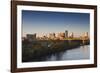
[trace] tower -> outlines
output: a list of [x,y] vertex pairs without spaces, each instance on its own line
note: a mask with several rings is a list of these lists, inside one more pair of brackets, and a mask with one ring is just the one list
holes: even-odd
[[74,38],[74,33],[72,31],[70,34],[71,39],[72,38]]
[[68,38],[68,32],[69,31],[65,30],[65,38]]
[[88,32],[85,32],[84,36],[87,37],[88,37]]

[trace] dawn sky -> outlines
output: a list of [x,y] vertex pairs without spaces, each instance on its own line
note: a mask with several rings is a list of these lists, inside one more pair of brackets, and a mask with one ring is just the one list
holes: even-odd
[[22,36],[25,36],[27,34],[42,33],[54,33],[65,32],[65,30],[68,30],[68,32],[72,32],[76,34],[80,34],[79,35],[85,32],[91,33],[89,32],[90,30],[90,14],[88,13],[80,13],[64,12],[52,12],[48,11],[50,12],[46,11],[36,11],[22,10],[22,28],[23,26],[22,33],[23,33]]

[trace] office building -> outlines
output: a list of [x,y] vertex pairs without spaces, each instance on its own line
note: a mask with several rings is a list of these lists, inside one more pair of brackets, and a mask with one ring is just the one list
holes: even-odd
[[66,29],[65,34],[65,38],[68,38],[68,31]]
[[27,38],[29,41],[33,41],[36,40],[36,33],[34,34],[27,34]]

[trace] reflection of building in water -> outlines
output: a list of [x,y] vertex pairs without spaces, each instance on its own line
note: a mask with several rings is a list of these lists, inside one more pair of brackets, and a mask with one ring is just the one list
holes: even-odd
[[27,34],[27,38],[29,41],[33,41],[36,40],[36,33],[34,34]]
[[85,45],[86,46],[82,46],[80,47],[82,52],[84,53],[84,56],[87,56],[87,52],[89,55],[88,50],[89,52],[89,46]]
[[65,38],[68,38],[68,31],[66,29],[65,34]]

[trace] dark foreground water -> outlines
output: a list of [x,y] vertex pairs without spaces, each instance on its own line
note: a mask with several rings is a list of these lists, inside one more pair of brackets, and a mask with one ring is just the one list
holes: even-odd
[[31,58],[27,58],[25,55],[26,59],[27,60],[23,60],[23,62],[33,62],[46,61],[57,61],[70,60],[78,60],[89,59],[90,57],[90,46],[88,45],[83,45],[85,46],[76,47],[78,48],[69,49],[59,52],[52,54],[54,53],[46,55],[41,57],[37,56],[38,57],[34,57],[35,53],[34,55],[31,55]]
[[69,49],[71,50],[66,50],[66,51],[55,54],[50,55],[45,58],[45,61],[53,61],[66,60],[75,60],[88,59],[90,58],[90,49],[89,45],[84,45],[86,46],[81,46],[77,48]]

